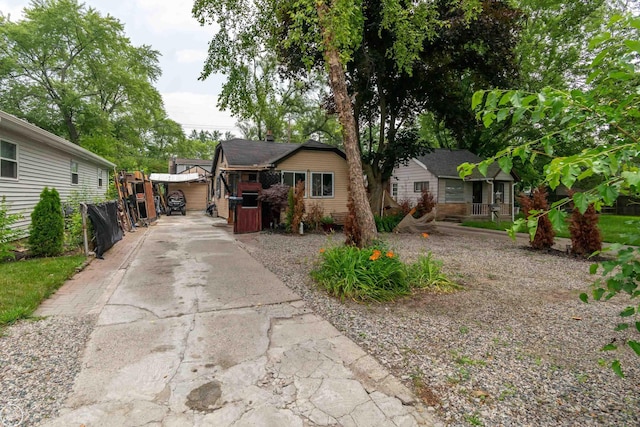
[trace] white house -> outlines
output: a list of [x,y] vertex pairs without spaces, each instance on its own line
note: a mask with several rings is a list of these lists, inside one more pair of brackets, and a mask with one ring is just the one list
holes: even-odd
[[84,198],[88,201],[105,196],[109,182],[109,171],[114,168],[115,164],[83,148],[14,116],[0,110],[0,198],[5,195],[10,214],[20,214],[24,217],[14,226],[27,227],[30,222],[30,214],[37,203],[44,187],[55,188],[59,193],[63,202],[72,196]]
[[495,162],[489,168],[485,177],[476,168],[472,174],[463,180],[458,174],[457,167],[463,163],[480,163],[483,159],[466,150],[436,149],[426,155],[410,159],[406,165],[401,165],[395,168],[390,183],[390,194],[398,203],[408,199],[413,206],[421,196],[422,190],[428,190],[437,202],[438,219],[449,217],[490,217],[493,212],[511,220],[514,212],[514,179],[512,175],[504,173]]

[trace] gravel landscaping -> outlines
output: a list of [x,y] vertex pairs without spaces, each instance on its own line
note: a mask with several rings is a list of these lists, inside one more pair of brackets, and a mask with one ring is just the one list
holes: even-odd
[[59,316],[41,320],[21,321],[0,330],[0,415],[4,416],[5,426],[28,426],[35,425],[55,415],[72,389],[75,376],[80,371],[82,354],[95,322],[95,316],[87,316],[79,318]]
[[327,319],[413,388],[447,425],[530,426],[640,425],[640,360],[629,350],[617,352],[627,378],[619,379],[602,359],[613,355],[598,350],[616,337],[619,344],[623,336],[611,329],[620,321],[618,314],[628,303],[628,297],[602,303],[583,304],[578,298],[579,293],[589,290],[593,277],[588,274],[589,261],[535,252],[501,235],[471,234],[442,230],[426,239],[418,235],[383,235],[383,239],[406,262],[430,251],[445,264],[442,270],[465,287],[462,291],[449,294],[420,293],[394,303],[367,305],[333,299],[317,288],[307,275],[317,261],[320,248],[343,242],[343,236],[262,234],[240,237],[244,248],[298,293],[316,313]]

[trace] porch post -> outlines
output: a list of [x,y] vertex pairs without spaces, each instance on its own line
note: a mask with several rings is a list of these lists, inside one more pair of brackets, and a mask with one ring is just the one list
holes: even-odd
[[511,181],[511,185],[510,183],[511,189],[511,201],[510,199],[511,207],[511,219],[512,223],[515,219],[515,215],[514,212],[515,206],[514,193],[515,195],[514,186],[515,181]]
[[492,209],[492,208],[495,203],[494,183],[494,182],[495,181],[491,180],[489,181],[490,185],[491,196],[490,198],[491,202],[489,205],[489,217],[490,221],[494,221],[494,213]]

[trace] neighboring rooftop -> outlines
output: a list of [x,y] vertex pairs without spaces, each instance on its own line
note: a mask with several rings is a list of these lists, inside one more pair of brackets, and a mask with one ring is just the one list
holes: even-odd
[[[471,163],[478,163],[485,160],[467,150],[433,149],[435,150],[422,156],[415,158],[421,163],[431,172],[438,177],[460,177],[456,167],[466,162]],[[470,180],[492,178],[500,172],[500,168],[497,163],[493,163],[488,169],[486,178],[476,168],[471,175],[466,178]]]
[[214,159],[214,165],[221,150],[224,154],[225,158],[230,167],[262,167],[267,168],[289,156],[295,152],[302,149],[335,151],[340,156],[344,157],[344,153],[336,147],[316,141],[310,140],[302,144],[292,143],[281,143],[240,139],[234,139],[221,142],[216,149],[216,153]]

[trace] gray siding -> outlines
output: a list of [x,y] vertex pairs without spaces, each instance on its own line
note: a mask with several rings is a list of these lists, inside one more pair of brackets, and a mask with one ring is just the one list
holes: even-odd
[[[87,201],[104,198],[108,187],[109,179],[109,173],[108,166],[77,157],[72,154],[32,141],[15,133],[10,133],[5,129],[0,134],[0,139],[17,144],[18,148],[18,179],[0,178],[0,197],[5,196],[9,206],[9,212],[21,214],[23,218],[16,226],[27,227],[30,222],[30,215],[38,201],[40,194],[45,187],[54,188],[59,192],[63,203],[71,196],[79,196]],[[78,184],[71,184],[71,160],[78,162],[78,171],[79,177]],[[103,169],[103,187],[98,187],[98,169]]]
[[420,182],[425,181],[429,182],[429,191],[436,200],[439,192],[437,177],[416,162],[415,160],[411,159],[406,166],[402,165],[395,168],[392,177],[390,181],[391,185],[398,183],[398,194],[395,201],[400,202],[408,199],[414,206],[422,194],[414,192],[414,182]]

